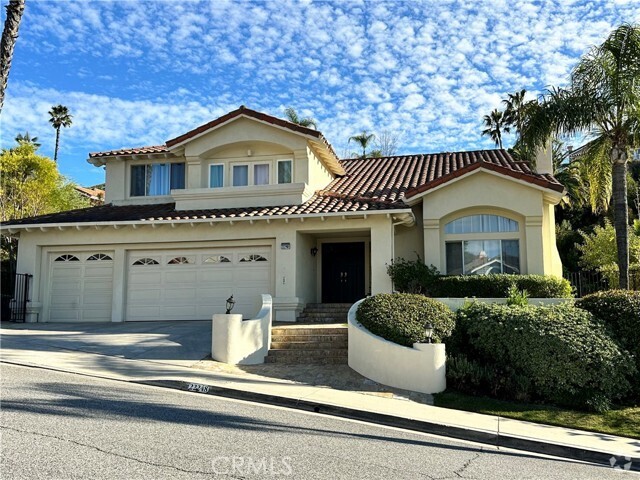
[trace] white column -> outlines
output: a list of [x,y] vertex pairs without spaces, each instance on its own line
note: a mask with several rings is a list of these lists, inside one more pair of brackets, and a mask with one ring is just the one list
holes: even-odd
[[127,258],[126,251],[123,247],[115,248],[113,262],[114,260],[113,271],[111,321],[114,322],[123,322],[125,318],[125,314],[124,310],[126,302],[126,292],[125,288],[126,282],[126,274],[128,270],[127,265]]
[[543,220],[542,216],[527,216],[525,219],[526,249],[527,263],[525,273],[532,274],[544,274],[545,272],[543,249]]
[[387,265],[390,264],[393,258],[393,242],[394,240],[392,219],[384,217],[377,220],[371,228],[371,294],[384,293],[390,293],[392,290],[392,282],[390,277],[387,273]]
[[423,257],[425,265],[433,265],[437,267],[440,272],[445,273],[446,266],[441,254],[440,229],[440,221],[437,219],[423,219],[424,243],[424,248]]

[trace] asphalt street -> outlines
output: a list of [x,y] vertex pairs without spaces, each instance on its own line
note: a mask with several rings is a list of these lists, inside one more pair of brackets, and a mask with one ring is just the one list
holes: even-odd
[[495,448],[315,414],[191,393],[125,383],[39,369],[0,364],[1,384],[0,415],[1,447],[0,475],[2,479],[174,479],[226,478],[361,479],[599,479],[640,478],[636,473]]

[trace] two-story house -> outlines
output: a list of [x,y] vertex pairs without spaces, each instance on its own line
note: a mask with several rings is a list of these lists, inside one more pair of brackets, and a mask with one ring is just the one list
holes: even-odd
[[89,154],[89,163],[106,169],[106,199],[102,206],[8,222],[3,229],[19,237],[18,272],[33,274],[29,321],[122,321],[207,319],[224,309],[225,301],[232,293],[237,303],[234,311],[249,316],[255,313],[261,292],[273,295],[276,320],[293,321],[307,303],[349,303],[366,295],[393,290],[385,267],[396,257],[415,258],[416,253],[445,274],[530,273],[561,275],[561,266],[555,243],[554,208],[564,189],[552,176],[550,150],[539,153],[536,173],[525,163],[514,161],[505,150],[493,150],[340,160],[321,133],[241,106],[236,110],[160,145]]

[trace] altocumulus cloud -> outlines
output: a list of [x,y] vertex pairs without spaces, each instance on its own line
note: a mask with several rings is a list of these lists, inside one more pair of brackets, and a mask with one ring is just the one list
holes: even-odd
[[219,0],[209,2],[123,1],[86,1],[80,2],[32,2],[27,6],[3,112],[2,145],[9,145],[17,132],[28,130],[43,140],[43,152],[49,153],[48,138],[54,134],[45,115],[52,104],[63,103],[74,113],[74,126],[64,132],[61,168],[73,175],[83,176],[86,168],[77,166],[89,151],[159,143],[243,104],[281,117],[285,105],[318,119],[319,127],[339,152],[348,151],[347,137],[362,130],[404,132],[402,153],[492,147],[490,140],[480,137],[482,115],[495,108],[506,93],[525,88],[534,95],[550,85],[562,85],[579,56],[601,41],[618,23],[640,21],[639,2],[582,1],[431,1],[393,2],[375,1],[323,2],[303,1],[254,2]]

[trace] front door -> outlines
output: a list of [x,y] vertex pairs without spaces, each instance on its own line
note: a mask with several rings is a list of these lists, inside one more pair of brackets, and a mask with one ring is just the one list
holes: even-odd
[[364,297],[365,293],[365,242],[355,242],[351,243],[322,243],[322,303],[352,303]]

